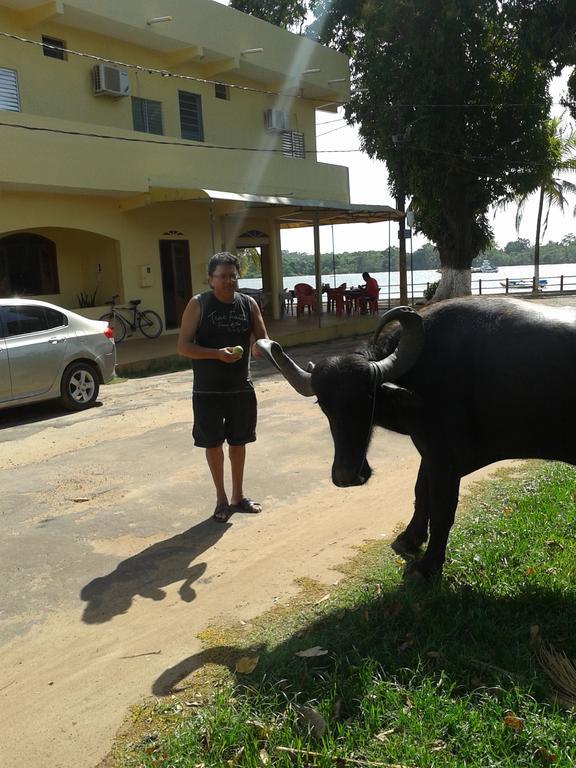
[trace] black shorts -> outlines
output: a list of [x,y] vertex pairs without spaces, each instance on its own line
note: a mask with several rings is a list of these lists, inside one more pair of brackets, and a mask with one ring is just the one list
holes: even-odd
[[256,441],[257,405],[256,396],[253,390],[248,390],[237,393],[225,394],[193,394],[194,425],[193,432],[194,444],[199,447],[212,448],[220,445],[226,440],[230,446],[237,446]]

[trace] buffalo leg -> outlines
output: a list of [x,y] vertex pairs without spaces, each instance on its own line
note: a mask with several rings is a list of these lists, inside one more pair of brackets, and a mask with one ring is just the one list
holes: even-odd
[[445,471],[428,473],[429,501],[429,522],[430,536],[428,545],[423,557],[410,565],[407,570],[407,575],[418,575],[429,577],[442,571],[449,533],[454,521],[458,500],[460,480],[458,476]]
[[417,553],[422,545],[428,538],[429,506],[429,493],[428,472],[425,463],[421,461],[415,488],[414,513],[407,527],[392,543],[393,550],[399,554],[411,555]]

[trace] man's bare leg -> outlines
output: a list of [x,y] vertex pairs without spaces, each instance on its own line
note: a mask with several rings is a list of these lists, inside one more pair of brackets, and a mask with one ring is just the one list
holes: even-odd
[[[228,498],[225,490],[224,481],[224,454],[222,445],[215,447],[206,449],[206,457],[216,491],[217,499],[217,511],[219,506],[228,504]],[[222,511],[214,514],[219,520],[226,521],[230,515],[230,511],[223,507]]]
[[232,477],[232,485],[231,506],[234,511],[257,513],[262,512],[262,507],[259,503],[249,500],[244,496],[243,487],[243,481],[246,451],[246,445],[239,446],[229,446],[229,457],[231,465]]
[[230,445],[228,450],[231,467],[232,485],[231,505],[238,504],[244,498],[243,491],[243,481],[246,452],[246,445],[234,446]]

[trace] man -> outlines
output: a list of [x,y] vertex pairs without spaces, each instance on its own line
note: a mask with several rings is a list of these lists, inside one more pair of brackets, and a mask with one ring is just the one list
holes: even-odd
[[[216,506],[212,517],[219,522],[226,522],[234,512],[259,513],[262,509],[261,505],[244,496],[243,479],[247,443],[255,441],[257,414],[256,398],[249,371],[251,339],[267,338],[267,333],[259,306],[253,298],[236,291],[239,274],[239,261],[232,253],[224,252],[212,255],[208,265],[208,280],[211,290],[191,298],[183,314],[177,347],[178,353],[193,360],[194,381],[193,385],[194,445],[205,448],[207,461],[216,490]],[[228,442],[228,453],[231,466],[232,492],[229,500],[224,483],[224,458],[223,443]],[[259,351],[254,344],[252,354],[259,356]]]
[[369,272],[363,272],[362,276],[365,281],[365,285],[361,287],[363,291],[364,295],[361,299],[362,312],[366,312],[369,308],[377,313],[379,293],[380,288],[376,279],[370,276]]
[[376,279],[370,276],[369,272],[363,272],[362,276],[365,281],[365,285],[363,287],[364,292],[367,297],[371,299],[377,299],[379,295],[379,285]]

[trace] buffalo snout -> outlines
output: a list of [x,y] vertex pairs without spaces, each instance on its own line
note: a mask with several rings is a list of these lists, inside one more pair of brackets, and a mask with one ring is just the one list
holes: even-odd
[[372,471],[366,459],[364,459],[359,469],[352,469],[348,466],[337,466],[335,463],[332,468],[332,482],[338,487],[347,487],[363,485],[371,478]]

